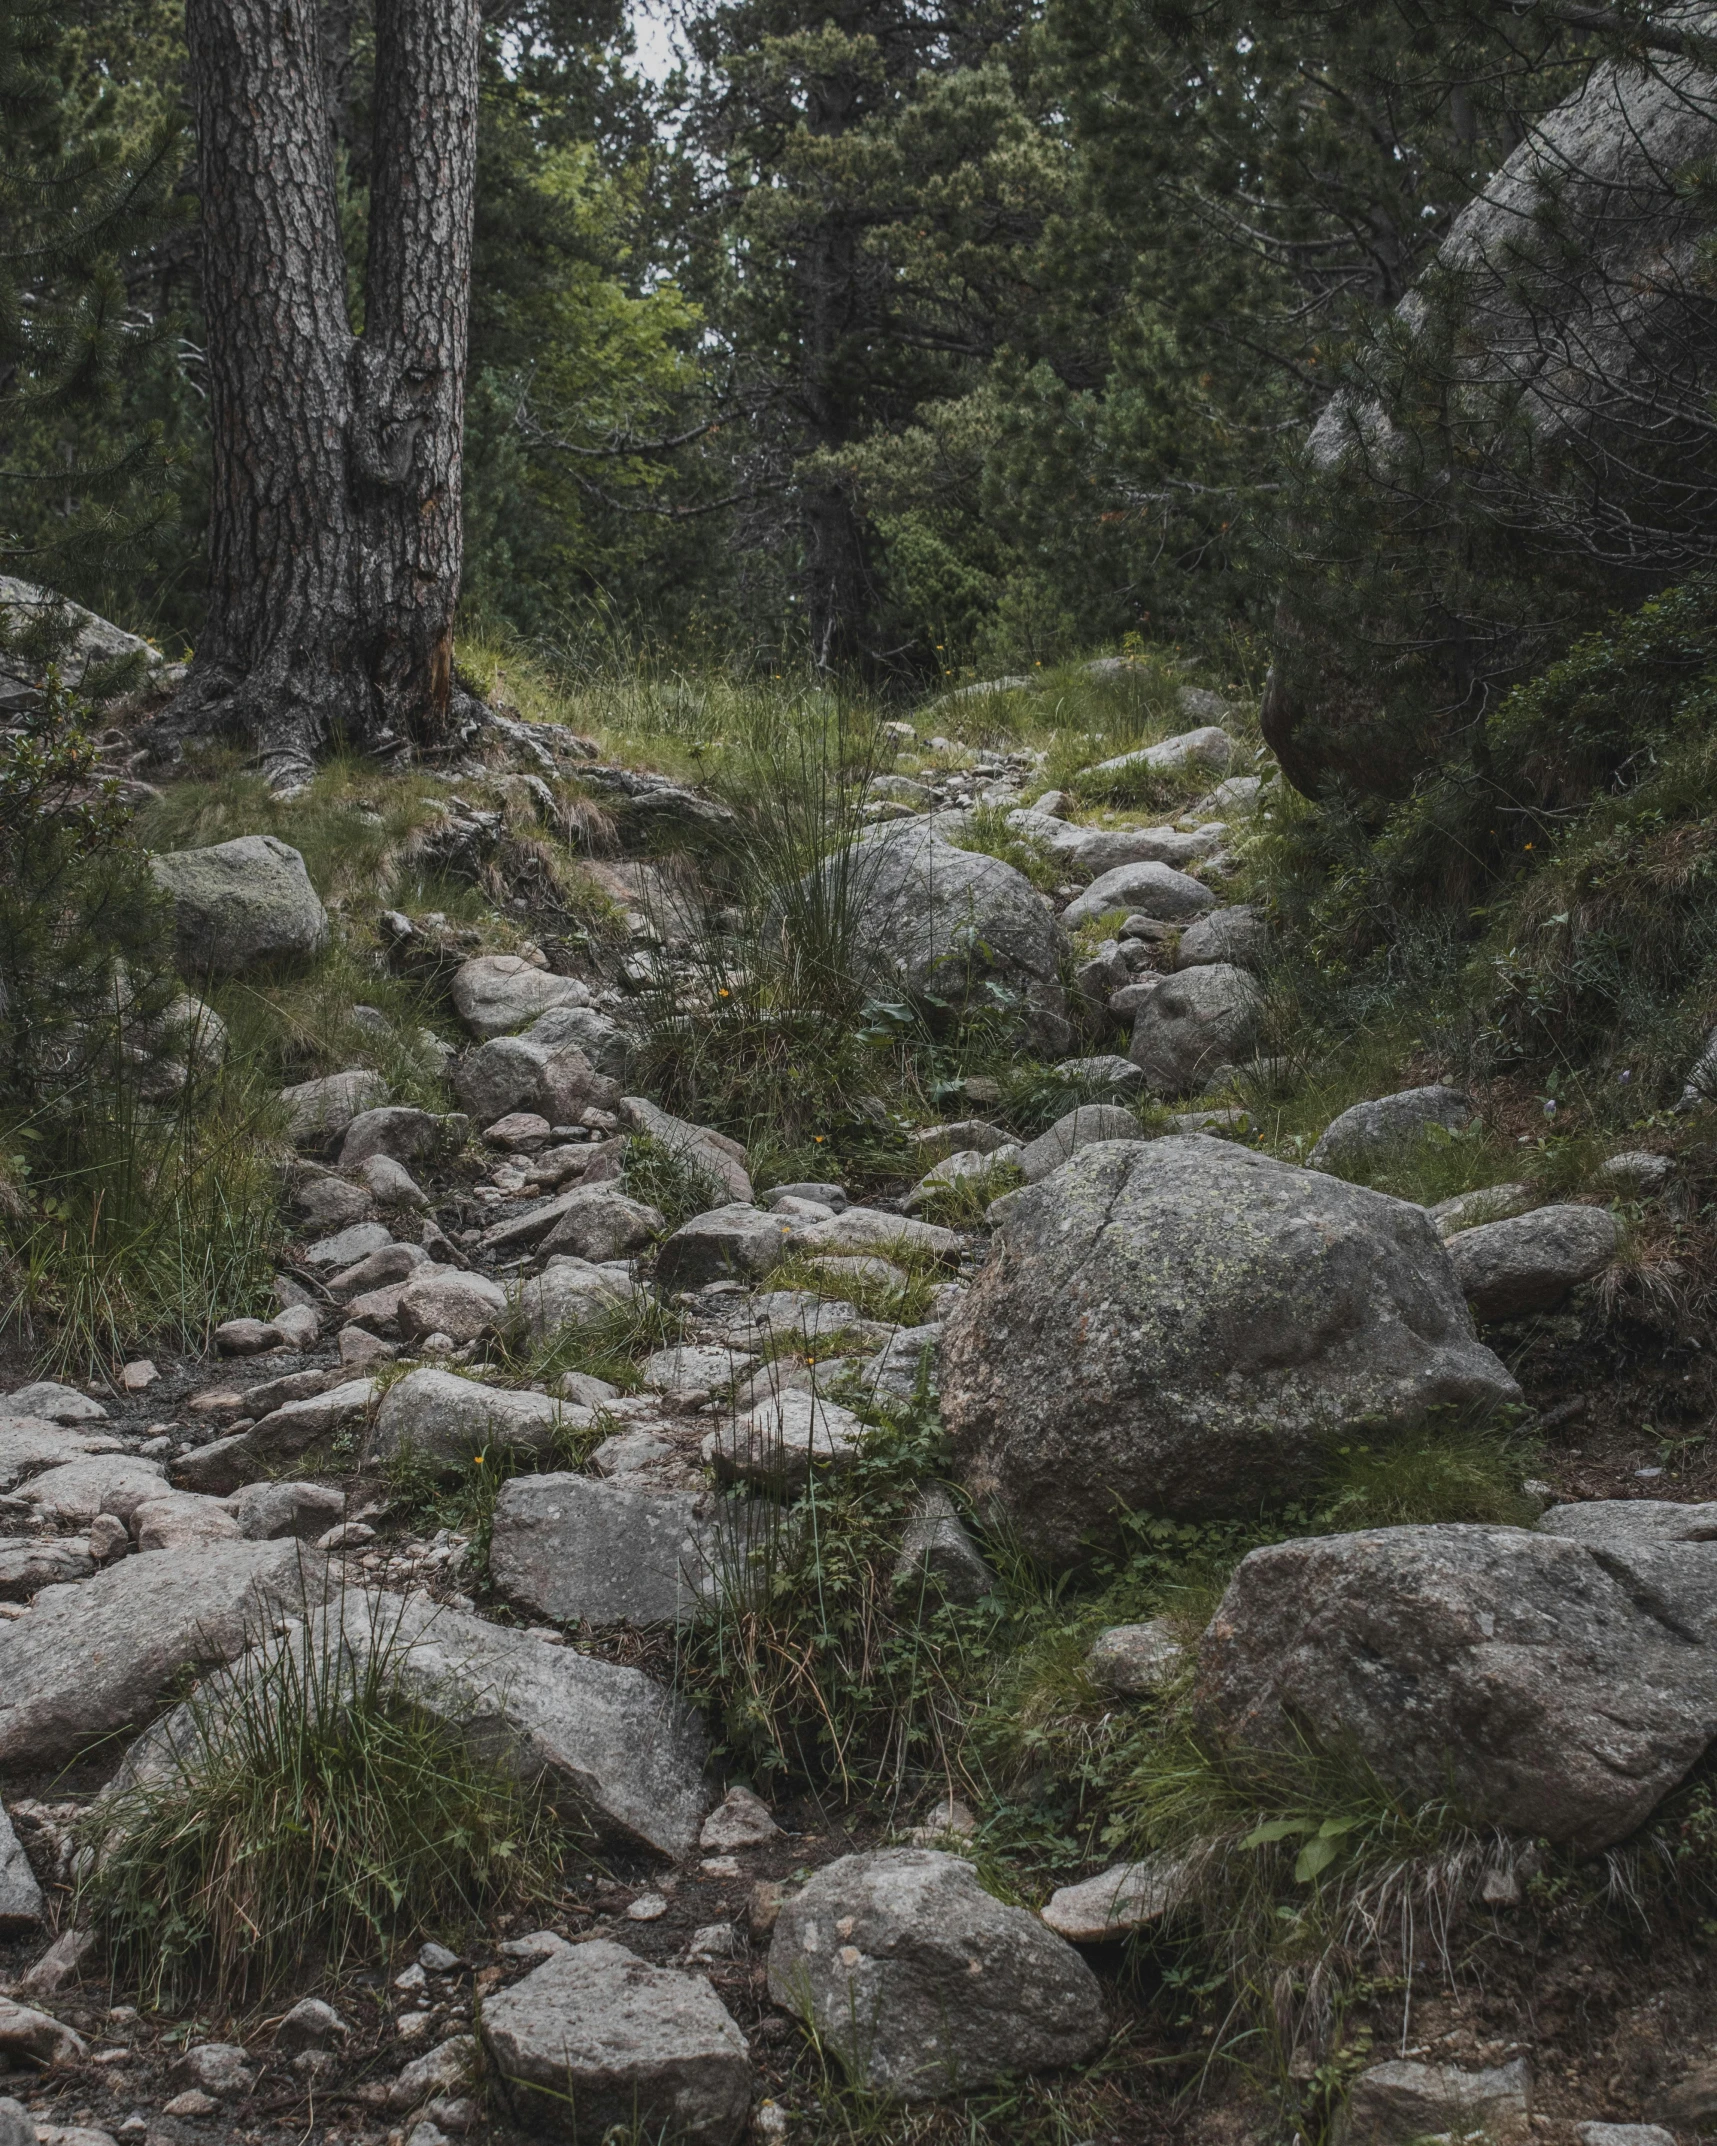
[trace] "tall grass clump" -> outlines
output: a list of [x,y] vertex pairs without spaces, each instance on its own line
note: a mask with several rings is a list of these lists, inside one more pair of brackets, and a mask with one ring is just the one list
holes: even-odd
[[747,1136],[755,1129],[783,1150],[806,1149],[853,1120],[853,1101],[892,1076],[861,1036],[870,983],[862,930],[865,897],[877,866],[876,852],[863,847],[860,807],[878,745],[873,717],[821,694],[782,703],[723,764],[713,783],[737,815],[736,829],[713,864],[708,915],[655,994],[645,1058],[647,1075],[671,1107]]
[[49,671],[40,706],[0,735],[0,1253],[8,1318],[17,1336],[56,1368],[89,1372],[151,1338],[193,1346],[219,1318],[252,1308],[269,1274],[277,1183],[267,1160],[275,1106],[262,1090],[219,1072],[225,1044],[219,1022],[183,993],[171,969],[171,916],[132,837],[132,814],[113,783],[103,780],[82,705],[60,691]]
[[387,1953],[424,1930],[441,1935],[545,1898],[557,1877],[562,1838],[554,1810],[398,1692],[394,1668],[407,1639],[373,1600],[347,1625],[339,1611],[311,1615],[205,1684],[93,1809],[88,1830],[89,1868],[78,1909],[104,1932],[117,1970],[160,2004],[248,2002]]

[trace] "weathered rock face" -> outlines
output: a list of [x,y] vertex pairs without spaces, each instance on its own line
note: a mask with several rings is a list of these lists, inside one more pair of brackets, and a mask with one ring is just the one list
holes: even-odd
[[387,1157],[404,1164],[429,1156],[442,1136],[442,1122],[429,1112],[404,1105],[362,1109],[345,1129],[340,1152],[340,1168],[350,1170],[375,1157]]
[[[534,1641],[524,1634],[433,1601],[347,1590],[316,1613],[319,1625],[304,1643],[358,1665],[379,1652],[392,1687],[525,1781],[546,1781],[569,1797],[600,1832],[676,1857],[691,1850],[710,1799],[704,1777],[707,1743],[697,1716],[643,1673]],[[120,1786],[165,1764],[171,1749],[195,1732],[189,1710],[180,1707],[134,1746],[119,1777]],[[253,1650],[226,1673],[234,1679],[258,1672],[264,1650]],[[169,1561],[138,1559],[132,1565],[148,1567]],[[6,1718],[0,1701],[0,1753]]]
[[344,1134],[354,1118],[378,1104],[386,1093],[386,1083],[378,1072],[359,1068],[321,1077],[281,1090],[279,1099],[288,1109],[288,1136],[300,1146],[320,1145]]
[[[141,676],[160,669],[164,659],[149,643],[49,588],[10,576],[0,576],[0,624],[13,634],[47,619],[56,619],[70,630],[70,642],[57,659],[62,686],[77,691],[88,677],[93,692],[97,674],[123,666]],[[34,663],[9,651],[0,654],[0,712],[8,716],[40,706],[42,697]]]
[[[1568,473],[1563,489],[1539,501],[1546,519],[1568,511],[1571,542],[1595,532],[1601,549],[1628,520],[1673,497],[1683,475],[1638,446],[1661,422],[1667,398],[1710,393],[1709,299],[1698,264],[1711,227],[1704,201],[1678,179],[1717,150],[1717,106],[1706,66],[1660,53],[1594,66],[1580,91],[1541,118],[1453,219],[1431,270],[1397,307],[1399,330],[1411,335],[1433,322],[1434,350],[1453,349],[1448,390],[1461,404],[1472,460],[1483,459],[1506,428],[1526,433]],[[1500,682],[1561,652],[1556,642],[1527,630],[1492,638],[1488,677],[1472,680],[1472,640],[1426,609],[1427,641],[1449,652],[1433,674],[1400,661],[1420,620],[1409,619],[1379,664],[1362,670],[1336,636],[1293,619],[1278,636],[1261,725],[1289,780],[1310,796],[1339,779],[1363,794],[1403,794],[1416,771],[1461,736]],[[1333,397],[1307,443],[1314,464],[1360,475],[1422,451],[1406,434],[1420,422],[1417,400],[1392,395],[1393,354],[1378,375],[1376,392]],[[1711,36],[1711,10],[1693,6],[1675,17],[1699,41]],[[1532,504],[1509,492],[1504,509],[1518,526]],[[1392,701],[1390,668],[1409,673],[1404,694]],[[1598,496],[1611,520],[1586,522]],[[1442,725],[1426,721],[1427,709],[1446,709]]]
[[652,1239],[667,1232],[666,1218],[656,1209],[625,1195],[613,1184],[577,1187],[567,1207],[541,1244],[545,1252],[566,1253],[599,1266],[645,1250]]
[[517,1475],[501,1487],[493,1518],[490,1567],[495,1585],[505,1597],[556,1623],[600,1626],[673,1624],[691,1616],[708,1570],[707,1528],[699,1516],[700,1498],[693,1492],[649,1492],[580,1474]]
[[992,981],[1021,992],[1029,1016],[1046,1036],[1065,1033],[1065,999],[1058,973],[1065,941],[1049,904],[1020,872],[999,859],[955,848],[922,823],[908,821],[879,830],[824,868],[825,876],[842,875],[844,896],[856,906],[852,952],[878,986],[915,997],[927,993],[957,1004]]
[[1523,2057],[1503,2065],[1476,2071],[1399,2059],[1370,2066],[1355,2079],[1337,2134],[1341,2146],[1412,2146],[1428,2137],[1474,2135],[1500,2139],[1517,2131],[1524,2136],[1532,2108],[1532,2071]]
[[569,1044],[553,1050],[524,1037],[502,1036],[483,1043],[459,1061],[454,1078],[462,1101],[477,1123],[488,1124],[509,1114],[525,1111],[540,1114],[551,1123],[577,1123],[581,1112],[588,1108],[612,1111],[619,1099],[618,1083],[596,1072],[579,1047]]
[[452,1468],[464,1468],[490,1447],[536,1453],[548,1451],[563,1418],[586,1420],[581,1413],[544,1395],[492,1387],[434,1367],[408,1372],[387,1390],[364,1448],[365,1465],[374,1466],[406,1454]]
[[736,1141],[713,1128],[696,1125],[675,1117],[641,1096],[623,1096],[616,1107],[623,1126],[630,1132],[644,1135],[727,1188],[731,1202],[748,1205],[754,1200],[745,1151]]
[[525,1039],[554,1052],[570,1044],[580,1049],[597,1072],[624,1083],[636,1045],[634,1035],[611,1016],[591,1007],[560,1005],[537,1017],[525,1032]]
[[901,1546],[891,1577],[891,1587],[913,1599],[941,1595],[954,1602],[971,1605],[995,1590],[995,1579],[946,1492],[933,1485],[920,1492],[901,1539]]
[[138,1506],[166,1491],[165,1469],[160,1463],[138,1456],[116,1454],[74,1459],[34,1475],[15,1494],[44,1518],[64,1523],[88,1522],[104,1511],[128,1523]]
[[508,1307],[505,1289],[488,1277],[456,1269],[432,1266],[418,1269],[401,1290],[396,1314],[401,1332],[410,1338],[442,1332],[460,1344],[496,1331],[506,1318]]
[[36,1927],[44,1918],[44,1899],[39,1885],[4,1808],[0,1806],[0,1932],[9,1933]]
[[174,904],[176,959],[181,972],[191,981],[208,974],[240,974],[271,960],[312,955],[326,942],[329,921],[297,851],[274,836],[249,835],[210,847],[159,855],[151,859],[151,870]]
[[1047,1926],[1072,1944],[1110,1943],[1171,1913],[1188,1894],[1191,1865],[1186,1857],[1163,1853],[1133,1864],[1115,1867],[1077,1885],[1059,1889],[1041,1911]]
[[988,1266],[945,1321],[941,1359],[942,1409],[966,1484],[980,1504],[994,1499],[1032,1551],[1062,1564],[1077,1556],[1082,1536],[1112,1532],[1117,1506],[1192,1518],[1254,1511],[1259,1500],[1300,1490],[1328,1442],[1356,1424],[1411,1425],[1437,1406],[1515,1400],[1519,1390],[1501,1362],[1477,1341],[1443,1248],[1423,1210],[1201,1135],[1089,1148],[1041,1184],[1010,1194]]
[[746,2040],[705,1977],[651,1966],[623,1946],[599,1939],[558,1952],[519,1983],[484,2004],[483,2035],[490,2056],[521,2121],[582,2140],[601,2138],[612,2128],[711,2146],[731,2146],[748,2125],[752,2083]]
[[1256,1038],[1264,998],[1256,979],[1246,970],[1226,963],[1216,962],[1192,967],[1163,980],[1138,1009],[1129,1055],[1142,1070],[1147,1088],[1161,1097],[1192,1094],[1220,1065],[1237,1063],[1247,1056]]
[[795,1229],[791,1219],[750,1205],[733,1203],[693,1217],[668,1237],[659,1250],[655,1274],[662,1289],[694,1289],[721,1279],[761,1280],[786,1254]]
[[1183,831],[1167,826],[1140,828],[1106,828],[1075,825],[1037,810],[1016,810],[1008,814],[1008,823],[1016,832],[1046,848],[1075,875],[1093,878],[1122,866],[1144,862],[1155,862],[1179,868],[1219,848],[1224,833],[1220,827]]
[[548,1261],[542,1274],[524,1283],[518,1291],[517,1310],[530,1337],[541,1342],[564,1328],[588,1325],[632,1301],[636,1292],[632,1280],[610,1268],[601,1268],[571,1256],[555,1255]]
[[809,2012],[825,2045],[834,2049],[851,2075],[875,2092],[908,2100],[931,2099],[975,2089],[1006,2073],[1055,2069],[1087,2058],[1104,2040],[1106,2026],[1100,1987],[1079,1956],[1026,1910],[1003,1905],[982,1890],[973,1867],[957,1856],[910,1847],[844,1857],[822,1869],[780,1913],[768,1958],[769,1991],[777,2004]]
[[479,1040],[502,1036],[555,1009],[588,1007],[590,988],[576,979],[559,977],[514,955],[490,955],[467,960],[456,972],[449,988],[456,1011]]
[[1438,1085],[1417,1087],[1351,1106],[1331,1122],[1320,1137],[1308,1159],[1310,1168],[1339,1170],[1350,1161],[1367,1158],[1414,1141],[1433,1125],[1454,1133],[1468,1125],[1473,1115],[1470,1099],[1459,1089]]
[[32,1610],[26,1619],[0,1625],[0,1765],[25,1770],[71,1757],[104,1736],[137,1727],[148,1718],[174,1679],[188,1665],[230,1660],[281,1611],[302,1610],[306,1593],[319,1589],[325,1561],[301,1544],[291,1542],[217,1542],[173,1555],[131,1557]]
[[1063,912],[1062,923],[1070,930],[1116,909],[1170,922],[1192,919],[1216,907],[1215,897],[1200,881],[1165,864],[1148,862],[1121,866],[1102,874]]
[[1485,1321],[1508,1319],[1552,1308],[1576,1285],[1597,1275],[1615,1254],[1620,1234],[1615,1218],[1604,1208],[1553,1204],[1513,1218],[1461,1230],[1447,1241],[1457,1277],[1478,1319]]
[[1717,1737],[1717,1552],[1704,1544],[1587,1544],[1523,1529],[1446,1525],[1396,1528],[1270,1545],[1243,1560],[1199,1646],[1197,1699],[1207,1730],[1241,1745],[1277,1748],[1303,1731],[1356,1749],[1384,1780],[1411,1797],[1454,1799],[1470,1818],[1588,1851],[1603,1848],[1634,1830]]
[[[1228,767],[1235,751],[1233,739],[1216,724],[1209,724],[1098,763],[1091,772],[1098,774],[1123,774],[1138,770],[1162,774],[1179,773],[1193,767],[1220,773]],[[1210,713],[1227,713],[1227,705],[1214,695],[1207,695]],[[1183,700],[1183,714],[1205,712]],[[1182,689],[1185,694],[1197,693],[1201,689]]]

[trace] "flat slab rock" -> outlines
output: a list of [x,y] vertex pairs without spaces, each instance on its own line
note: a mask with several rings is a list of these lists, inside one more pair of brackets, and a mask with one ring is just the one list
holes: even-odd
[[681,1622],[694,1612],[709,1573],[710,1529],[699,1515],[704,1499],[689,1491],[650,1491],[577,1473],[516,1475],[502,1486],[493,1514],[490,1565],[493,1582],[506,1598],[555,1623],[647,1626]]
[[9,1492],[27,1476],[90,1455],[124,1453],[124,1442],[111,1432],[64,1427],[47,1420],[0,1415],[0,1492]]
[[1101,2046],[1107,2031],[1100,1985],[1077,1953],[1025,1909],[1006,1906],[984,1892],[970,1863],[937,1850],[904,1848],[843,1857],[819,1871],[779,1913],[768,1959],[768,1988],[775,2003],[810,2015],[824,2044],[837,2052],[848,2073],[873,2091],[909,2100],[934,2099],[977,2088],[1007,2073],[1048,2070],[1081,2062]]
[[240,1542],[200,1545],[171,1556],[135,1556],[35,1606],[26,1618],[0,1625],[0,1766],[23,1770],[70,1758],[100,1738],[139,1727],[150,1717],[177,1676],[188,1667],[231,1660],[280,1613],[298,1610],[320,1589],[326,1561],[298,1542]]
[[563,1421],[577,1425],[589,1421],[589,1412],[540,1394],[496,1387],[434,1367],[409,1372],[388,1388],[367,1437],[362,1458],[368,1467],[409,1456],[438,1465],[463,1468],[492,1446],[536,1454],[548,1451]]
[[731,2146],[750,2121],[752,2082],[746,2039],[704,1976],[655,1967],[617,1943],[597,1940],[564,1949],[483,2006],[482,2031],[487,2050],[521,2121],[583,2140],[599,2139],[613,2126],[709,2146]]
[[1521,1529],[1453,1524],[1380,1529],[1266,1546],[1243,1559],[1199,1645],[1196,1699],[1206,1733],[1267,1750],[1290,1745],[1303,1721],[1352,1744],[1384,1780],[1406,1795],[1432,1800],[1453,1796],[1471,1820],[1593,1852],[1632,1833],[1717,1738],[1717,1550],[1702,1542],[1585,1542]]
[[[531,1639],[525,1633],[431,1601],[349,1588],[318,1611],[314,1643],[342,1649],[354,1665],[380,1652],[394,1689],[495,1758],[522,1781],[546,1780],[568,1795],[601,1833],[675,1857],[690,1852],[711,1798],[704,1774],[708,1743],[697,1714],[642,1672]],[[189,1712],[181,1707],[134,1747],[124,1773],[132,1777],[164,1761],[173,1743],[193,1730]],[[264,1651],[282,1643],[275,1639],[235,1663],[227,1675],[237,1679],[261,1668]]]

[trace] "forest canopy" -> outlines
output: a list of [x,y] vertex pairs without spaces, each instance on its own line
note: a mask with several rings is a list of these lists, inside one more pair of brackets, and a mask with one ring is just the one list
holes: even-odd
[[[1430,695],[1452,737],[1592,620],[1697,571],[1712,530],[1705,171],[1717,139],[1700,11],[1407,0],[1327,7],[1300,0],[844,0],[689,0],[673,19],[681,64],[648,75],[619,5],[492,4],[482,12],[464,456],[462,619],[583,663],[622,649],[775,668],[806,663],[900,692],[1136,640],[1287,648],[1275,743],[1311,780],[1355,770],[1304,727],[1305,678],[1365,706],[1363,759],[1386,788],[1396,777],[1390,694]],[[167,0],[48,7],[12,0],[0,10],[0,99],[27,157],[0,181],[0,542],[5,564],[175,645],[196,646],[208,613],[209,344],[185,24]],[[339,229],[354,334],[362,331],[373,194],[377,13],[368,0],[318,0]],[[1525,188],[1499,250],[1475,234],[1507,173]],[[1638,109],[1658,116],[1632,171],[1611,168]],[[1660,287],[1629,316],[1616,300],[1650,252]],[[1608,99],[1611,121],[1541,131],[1547,116]]]

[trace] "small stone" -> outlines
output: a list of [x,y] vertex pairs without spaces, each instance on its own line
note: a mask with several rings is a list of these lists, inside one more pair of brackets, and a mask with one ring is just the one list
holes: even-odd
[[116,1556],[123,1555],[130,1549],[130,1535],[125,1523],[113,1514],[98,1514],[91,1524],[88,1540],[89,1554],[98,1564]]
[[692,1964],[712,1964],[745,1955],[746,1941],[744,1934],[732,1922],[719,1922],[697,1928],[694,1932],[687,1950],[686,1958]]
[[1133,1864],[1116,1867],[1075,1886],[1059,1889],[1041,1912],[1047,1926],[1069,1942],[1078,1944],[1110,1942],[1171,1913],[1187,1896],[1191,1870],[1188,1857],[1160,1854]]
[[535,1113],[527,1112],[513,1112],[489,1125],[483,1133],[484,1143],[510,1152],[535,1153],[547,1143],[553,1132],[548,1120]]
[[51,1996],[76,1977],[82,1962],[95,1943],[93,1930],[75,1928],[64,1931],[47,1950],[25,1973],[16,1985],[17,1993],[37,1997]]
[[288,1304],[277,1314],[271,1323],[276,1334],[283,1343],[296,1350],[303,1351],[314,1347],[321,1333],[321,1316],[312,1306],[305,1304]]
[[399,1352],[398,1345],[379,1338],[360,1326],[351,1325],[341,1329],[337,1340],[342,1371],[357,1375],[367,1374],[379,1365],[397,1359]]
[[931,1485],[919,1493],[905,1531],[890,1582],[895,1591],[936,1587],[950,1601],[967,1606],[994,1592],[995,1580],[983,1556],[964,1526],[947,1492]]
[[447,1947],[435,1941],[428,1941],[419,1949],[418,1964],[429,1973],[443,1975],[454,1973],[463,1965],[461,1958]]
[[638,1922],[648,1922],[658,1920],[668,1912],[668,1902],[662,1895],[655,1893],[645,1893],[633,1900],[625,1911],[626,1919]]
[[748,1904],[748,1926],[753,1940],[760,1940],[773,1930],[782,1907],[789,1896],[790,1888],[783,1880],[760,1880],[753,1884]]
[[317,1539],[317,1548],[326,1551],[343,1551],[361,1547],[375,1540],[376,1530],[364,1522],[346,1521],[336,1524]]
[[1122,1696],[1139,1697],[1158,1692],[1173,1682],[1185,1659],[1185,1652],[1166,1619],[1155,1619],[1141,1624],[1110,1627],[1099,1634],[1086,1659],[1094,1679]]
[[255,2083],[255,2075],[247,2063],[245,2050],[237,2044],[204,2043],[188,2049],[174,2067],[174,2076],[220,2099],[236,2098],[249,2092]]
[[188,2118],[212,2115],[218,2110],[219,2104],[208,2092],[193,2088],[181,2092],[162,2105],[162,2114],[175,2117]]
[[275,2032],[275,2045],[283,2051],[320,2051],[349,2034],[349,2028],[338,2012],[324,2000],[311,1997],[299,2000],[282,2019]]
[[780,1830],[765,1804],[747,1787],[736,1785],[729,1790],[722,1803],[705,1818],[700,1834],[700,1846],[707,1850],[723,1851],[760,1845],[779,1836]]
[[1577,2146],[1676,2146],[1673,2134],[1660,2126],[1649,2124],[1622,2124],[1594,2121],[1580,2124],[1576,2132]]
[[359,1174],[372,1197],[384,1209],[422,1211],[429,1206],[428,1197],[403,1164],[384,1154],[367,1157],[359,1167]]
[[158,1380],[161,1375],[152,1360],[140,1359],[126,1363],[121,1369],[119,1376],[121,1386],[127,1393],[141,1393]]

